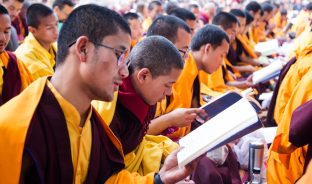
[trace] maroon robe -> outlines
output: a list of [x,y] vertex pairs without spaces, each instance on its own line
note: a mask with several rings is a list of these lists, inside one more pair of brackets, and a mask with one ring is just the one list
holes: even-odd
[[278,81],[277,80],[276,84],[271,101],[269,107],[267,117],[267,119],[264,123],[265,127],[277,126],[277,125],[274,119],[274,111],[276,103],[276,99],[278,95],[278,93],[280,86],[281,85],[284,78],[288,72],[290,68],[296,61],[297,60],[296,57],[292,57],[288,62],[282,69],[280,73]]
[[207,157],[205,156],[200,160],[191,176],[191,180],[192,180],[197,184],[242,184],[242,182],[239,173],[239,164],[236,159],[234,154],[229,146],[227,146],[229,150],[229,153],[226,160],[225,161],[222,166],[216,166],[213,161],[212,161]]
[[135,91],[132,85],[130,77],[124,79],[122,84],[119,89],[118,96],[115,113],[110,126],[111,129],[120,141],[121,141],[124,153],[124,155],[134,150],[142,141],[144,136],[145,136],[151,120],[154,116],[156,110],[156,106],[151,106],[146,103]]
[[312,100],[310,100],[297,108],[293,113],[290,125],[289,136],[289,141],[294,145],[297,147],[301,147],[307,145],[305,144],[309,144],[307,154],[305,159],[304,170],[305,171],[308,164],[312,157],[312,150],[311,146],[312,142]]
[[3,81],[2,94],[0,98],[0,106],[2,105],[17,95],[21,92],[21,87],[22,83],[21,82],[21,78],[17,62],[18,62],[16,56],[12,53],[8,51],[5,52],[7,52],[9,56],[9,60],[7,68],[3,67],[4,74],[3,75]]
[[[74,170],[72,162],[70,140],[65,118],[62,110],[51,90],[46,85],[37,108],[32,119],[26,136],[23,160],[25,164],[25,157],[31,160],[31,166],[25,173],[24,182],[29,183],[66,184],[73,183],[74,174]],[[107,135],[104,129],[98,114],[93,109],[91,118],[92,134],[92,142],[89,167],[85,183],[104,183],[110,176],[124,168],[123,157]]]

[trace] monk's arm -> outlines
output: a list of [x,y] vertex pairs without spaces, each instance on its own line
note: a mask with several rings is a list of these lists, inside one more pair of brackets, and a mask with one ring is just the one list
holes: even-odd
[[160,116],[152,120],[147,133],[151,135],[158,135],[165,130],[170,127],[182,127],[189,126],[195,119],[198,113],[202,113],[203,111],[202,109],[194,108],[178,108],[166,114]]

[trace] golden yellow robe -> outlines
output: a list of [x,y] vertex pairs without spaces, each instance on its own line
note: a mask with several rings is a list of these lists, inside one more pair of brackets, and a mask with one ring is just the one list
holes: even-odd
[[[17,63],[21,78],[21,84],[22,84],[21,88],[22,90],[26,88],[33,80],[30,73],[29,72],[25,65],[17,58]],[[6,51],[2,51],[4,52],[0,53],[0,97],[2,93],[3,81],[3,76],[4,72],[2,67],[5,67],[5,69],[8,65],[9,60],[9,56],[7,52]]]
[[257,58],[259,57],[255,54],[254,49],[254,47],[249,40],[247,36],[248,35],[243,35],[239,34],[235,37],[239,40],[243,47],[245,52],[246,52],[249,57],[253,58]]
[[[126,155],[124,160],[125,164],[125,169],[132,173],[136,172],[143,176],[147,175],[152,172],[159,172],[160,167],[164,160],[171,152],[179,147],[178,145],[165,136],[161,136],[145,135],[145,136],[140,144],[136,149]],[[118,97],[118,92],[114,92],[114,98],[112,102],[94,101],[92,103],[93,106],[97,111],[106,124],[109,126],[113,118],[115,110]]]
[[312,46],[311,44],[310,44],[300,51],[296,57],[297,59],[296,63],[291,66],[289,70],[281,84],[276,100],[276,104],[274,110],[274,119],[278,125],[284,115],[284,111],[290,97],[295,87],[304,75],[311,70],[312,66],[312,64],[309,60],[309,56],[306,54],[311,55]]
[[143,31],[145,34],[152,23],[153,21],[151,17],[147,17],[149,18],[145,18],[142,24],[143,30]]
[[54,74],[55,61],[56,53],[56,47],[53,43],[49,51],[48,51],[40,45],[40,44],[30,32],[29,34],[25,39],[23,43],[19,46],[15,52],[16,56],[26,65],[31,74],[34,79],[45,76],[49,76]]
[[[24,90],[25,91],[7,103],[0,107],[0,131],[2,139],[0,139],[0,163],[1,179],[1,183],[12,184],[19,183],[19,179],[21,168],[22,162],[22,158],[27,131],[32,118],[36,108],[40,100],[42,93],[47,81],[47,77],[39,79]],[[138,183],[151,184],[153,183],[154,173],[151,173],[146,176],[139,176],[138,173],[129,173],[129,171],[123,170],[110,177],[106,183],[123,183],[127,184]],[[103,124],[104,128],[109,137],[117,148],[122,152],[122,146],[118,140],[110,130],[108,126],[104,122]],[[17,116],[14,112],[18,112],[21,106],[29,107],[22,110],[24,111]],[[13,127],[12,122],[16,122]]]
[[[306,71],[306,74],[302,76],[298,84],[294,87],[285,107],[283,114],[278,125],[277,132],[273,142],[270,150],[268,159],[267,178],[268,183],[293,183],[302,176],[306,151],[308,146],[297,148],[289,142],[289,130],[291,117],[294,110],[301,105],[306,102],[312,99],[312,87],[311,83],[312,79],[312,71],[310,66],[309,71]],[[311,53],[299,59],[303,61],[299,61],[298,64],[304,64],[311,63],[312,55]],[[293,75],[301,75],[294,72],[293,71]],[[301,69],[300,67],[297,68]]]

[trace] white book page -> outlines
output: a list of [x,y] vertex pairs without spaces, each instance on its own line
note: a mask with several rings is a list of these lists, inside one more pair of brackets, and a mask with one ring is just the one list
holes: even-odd
[[[182,167],[207,151],[211,148],[217,145],[224,140],[229,137],[235,134],[241,130],[258,121],[257,115],[253,108],[250,104],[247,99],[243,98],[234,104],[217,115],[210,120],[199,127],[181,139],[179,142],[181,149],[178,154],[178,159],[179,167]],[[244,127],[240,127],[241,124]]]
[[261,69],[253,73],[252,80],[254,85],[255,84],[256,84],[260,82],[268,76],[276,72],[280,71],[283,67],[283,62],[279,60],[276,61],[272,63],[268,66]]
[[260,55],[266,56],[273,55],[271,54],[277,53],[277,52],[279,48],[278,41],[277,39],[272,39],[274,40],[271,40],[263,42],[259,42],[259,43],[255,45],[255,51],[259,52],[262,54]]

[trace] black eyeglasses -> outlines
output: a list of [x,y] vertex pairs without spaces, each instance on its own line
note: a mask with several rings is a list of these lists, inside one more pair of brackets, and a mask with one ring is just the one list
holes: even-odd
[[[130,50],[128,49],[122,50],[114,48],[104,44],[96,43],[92,43],[96,46],[98,46],[106,48],[111,50],[115,53],[117,60],[117,65],[120,66],[125,65],[129,66],[131,62],[130,58],[129,60],[128,58]],[[76,43],[76,39],[75,41],[68,45],[68,47],[70,47]]]
[[185,59],[187,56],[190,50],[189,48],[185,50],[178,49],[178,50],[181,54],[181,56]]

